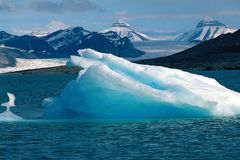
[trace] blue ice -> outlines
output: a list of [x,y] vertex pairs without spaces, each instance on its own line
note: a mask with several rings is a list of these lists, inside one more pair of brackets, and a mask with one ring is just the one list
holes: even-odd
[[70,82],[58,97],[46,98],[42,104],[46,107],[46,111],[43,117],[52,119],[59,118],[149,118],[172,117],[193,117],[226,116],[234,116],[240,113],[240,94],[226,88],[213,79],[202,76],[189,73],[180,70],[157,66],[141,65],[132,63],[126,60],[110,54],[101,53],[90,49],[79,50],[80,56],[71,56],[71,64],[83,67],[77,79]]

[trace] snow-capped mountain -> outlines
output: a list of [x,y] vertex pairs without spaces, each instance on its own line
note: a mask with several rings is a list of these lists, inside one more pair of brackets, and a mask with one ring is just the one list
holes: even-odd
[[16,36],[10,34],[5,32],[6,31],[0,31],[0,43],[5,42],[3,41],[9,40],[16,37]]
[[161,66],[165,66],[173,68],[183,69],[211,70],[227,70],[225,69],[235,70],[240,69],[240,30],[233,33],[225,34],[216,38],[200,43],[193,47],[178,53],[174,54],[170,56],[151,59],[139,61],[136,63],[151,65]]
[[101,33],[88,31],[81,27],[73,27],[75,28],[70,28],[62,30],[57,31],[47,36],[43,37],[43,39],[47,41],[56,51],[58,53],[65,56],[73,54],[78,54],[77,50],[81,49],[90,48],[101,52],[112,53],[118,56],[123,57],[138,57],[145,53],[135,48],[131,43],[127,37],[122,38],[119,36],[114,32]]
[[229,27],[222,23],[216,20],[214,20],[211,18],[205,18],[205,19],[200,21],[197,25],[195,29],[191,31],[180,34],[176,39],[176,40],[181,41],[195,42],[200,42],[209,40],[217,37],[223,34],[232,33],[236,31],[236,29],[229,28]]
[[69,49],[75,46],[80,44],[81,43],[81,39],[85,36],[91,33],[90,31],[86,30],[81,27],[76,27],[72,28],[73,27],[62,30],[59,30],[48,35],[42,38],[44,39],[52,46],[53,46],[55,50],[57,50],[61,52],[69,48]]
[[40,38],[33,36],[26,35],[22,36],[15,36],[15,37],[8,40],[5,40],[3,43],[3,45],[10,47],[11,47],[23,50],[27,52],[35,53],[33,54],[40,57],[45,57],[45,54],[53,53],[54,52],[54,48],[50,45],[44,40]]
[[112,24],[112,27],[104,30],[100,31],[100,33],[115,32],[122,38],[124,37],[128,37],[130,40],[130,41],[134,42],[138,41],[153,40],[153,39],[144,34],[133,30],[131,26],[127,23],[123,21],[120,20]]
[[121,38],[118,34],[114,32],[102,33],[88,31],[81,27],[73,27],[70,28],[59,30],[48,35],[43,37],[39,37],[27,35],[19,36],[12,35],[5,32],[4,31],[0,32],[0,45],[14,48],[30,53],[35,56],[39,58],[63,58],[70,57],[70,55],[78,54],[78,49],[83,49],[90,48],[102,52],[108,53],[112,53],[116,55],[121,57],[132,58],[138,57],[144,54],[144,52],[139,50],[135,48],[127,37]]

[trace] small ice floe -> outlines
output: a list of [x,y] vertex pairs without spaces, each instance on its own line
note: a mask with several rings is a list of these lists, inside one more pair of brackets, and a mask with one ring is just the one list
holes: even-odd
[[9,100],[10,101],[2,104],[0,105],[6,107],[6,111],[2,113],[0,113],[0,121],[16,121],[24,119],[22,118],[21,117],[16,115],[17,114],[12,113],[10,109],[11,107],[15,107],[15,95],[10,93],[7,93]]

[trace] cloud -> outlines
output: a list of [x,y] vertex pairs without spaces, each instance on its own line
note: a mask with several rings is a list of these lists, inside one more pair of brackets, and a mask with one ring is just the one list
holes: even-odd
[[135,14],[129,14],[128,12],[124,11],[120,11],[115,13],[112,17],[112,18],[117,19],[128,21],[137,20],[145,20],[154,19],[158,20],[167,19],[177,20],[196,19],[200,20],[202,19],[209,16],[215,18],[213,17],[231,16],[240,16],[240,10],[225,10],[221,11],[216,11],[202,12],[184,13],[162,13],[157,13],[159,14],[153,13],[147,13],[141,14],[143,13]]
[[34,11],[43,12],[57,13],[70,12],[84,12],[91,11],[95,10],[102,11],[101,7],[93,3],[89,0],[57,0],[59,1],[48,0],[34,1],[36,0],[32,1],[31,0],[30,6]]
[[56,31],[61,29],[65,29],[70,27],[70,25],[68,25],[61,21],[53,20],[49,22],[46,26],[42,27],[33,27],[28,29],[24,28],[15,28],[11,29],[11,33],[18,35],[29,35],[33,33],[44,34],[42,35],[47,34],[48,34]]
[[89,11],[104,11],[100,6],[92,2],[90,1],[92,0],[25,0],[21,2],[12,0],[0,0],[0,11],[10,12],[15,11],[31,11],[43,13],[45,12],[50,13],[56,13],[73,12],[77,12],[81,13]]
[[54,20],[50,22],[46,27],[50,32],[52,32],[56,31],[60,29],[65,29],[69,27],[70,27],[70,26],[61,21],[58,21]]
[[119,11],[115,13],[114,18],[120,20],[128,21],[132,19],[133,17],[130,16],[127,11],[123,10],[121,11]]
[[0,0],[0,11],[13,11],[15,7],[14,6],[11,2],[10,4],[10,1],[4,0]]

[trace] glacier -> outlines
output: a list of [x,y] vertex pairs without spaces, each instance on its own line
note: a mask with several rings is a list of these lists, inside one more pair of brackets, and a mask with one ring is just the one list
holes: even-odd
[[110,54],[101,53],[90,49],[79,50],[80,56],[71,56],[71,63],[76,66],[80,66],[84,69],[80,71],[77,79],[69,82],[60,95],[56,97],[46,98],[42,104],[47,108],[42,118],[51,119],[98,118],[150,118],[173,117],[202,117],[225,116],[237,116],[240,112],[240,93],[230,90],[219,84],[216,80],[199,75],[193,74],[179,70],[159,66],[155,66],[135,64],[123,59]]
[[11,112],[10,108],[13,107],[15,107],[15,95],[10,93],[7,93],[9,100],[9,102],[7,102],[0,105],[6,107],[6,111],[5,111],[2,113],[0,113],[0,121],[18,121],[23,119],[23,118]]

